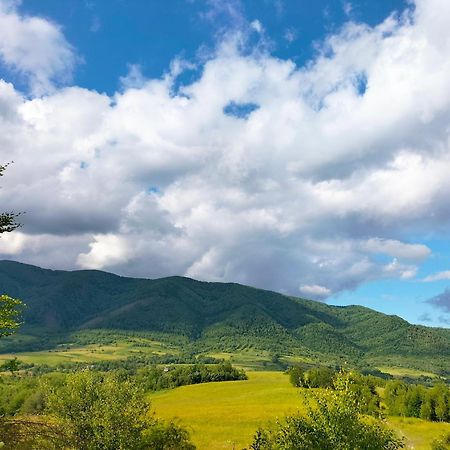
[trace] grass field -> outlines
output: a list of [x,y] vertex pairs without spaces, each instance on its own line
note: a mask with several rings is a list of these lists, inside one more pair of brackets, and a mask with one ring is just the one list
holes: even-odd
[[187,426],[198,449],[240,449],[249,444],[254,433],[258,426],[266,425],[268,421],[281,417],[287,413],[294,413],[301,407],[299,390],[292,387],[287,376],[280,372],[248,372],[249,380],[184,386],[173,390],[152,394],[151,399],[157,415],[165,418],[178,417],[183,425]]
[[[210,356],[219,359],[229,360],[234,366],[241,368],[247,371],[261,370],[265,371],[272,370],[280,371],[280,364],[272,361],[272,357],[271,352],[248,348],[244,350],[234,351],[233,353],[225,352],[207,353],[207,356]],[[314,362],[310,359],[305,357],[285,356],[280,357],[280,361],[287,364],[312,363]]]
[[[245,381],[214,383],[186,386],[168,391],[154,393],[150,395],[156,415],[168,419],[177,417],[183,426],[190,430],[193,440],[199,450],[241,449],[249,445],[258,427],[267,425],[288,414],[302,411],[302,402],[301,389],[292,387],[287,376],[279,371],[280,365],[273,361],[271,353],[249,348],[230,353],[207,353],[210,356],[231,361],[233,365],[243,368],[247,371],[249,379]],[[9,354],[0,354],[0,362],[16,357],[23,362],[53,366],[63,363],[83,362],[87,363],[104,360],[122,360],[134,355],[148,355],[179,354],[183,346],[175,346],[153,339],[137,337],[122,337],[111,340],[109,343],[80,345],[62,344],[50,350]],[[433,423],[411,418],[389,417],[389,424],[405,437],[410,449],[421,450],[429,450],[431,441],[446,432],[450,432],[450,424]],[[379,365],[379,369],[395,376],[418,377],[422,375],[433,377],[434,374],[406,368],[397,368]],[[280,360],[291,363],[312,363],[309,359],[284,356]]]
[[[164,344],[160,342],[147,339],[141,339],[135,338],[119,341],[109,345],[96,344],[81,346],[65,344],[60,345],[54,349],[41,351],[0,354],[0,364],[5,361],[17,357],[19,361],[26,363],[43,364],[51,366],[55,366],[62,363],[68,363],[83,362],[87,363],[105,360],[121,360],[134,355],[158,355],[165,354],[169,351]],[[170,353],[176,353],[176,350],[170,349]]]
[[422,376],[433,378],[437,378],[437,375],[431,372],[417,370],[413,369],[405,368],[399,368],[383,366],[379,366],[378,369],[383,372],[395,376],[404,377],[418,378]]
[[[214,383],[186,386],[168,391],[151,394],[153,407],[157,415],[168,419],[176,416],[190,431],[194,442],[200,450],[241,449],[249,444],[256,429],[288,414],[302,411],[301,389],[292,387],[287,376],[280,372],[248,372],[249,380],[245,381]],[[431,441],[445,432],[450,432],[450,424],[433,423],[416,419],[389,417],[389,424],[405,437],[410,448],[417,450],[429,450]]]
[[[81,362],[88,363],[105,360],[122,360],[134,355],[152,355],[177,354],[181,353],[181,347],[171,346],[163,342],[145,338],[131,338],[124,339],[116,339],[108,344],[91,344],[87,345],[61,344],[54,348],[47,350],[28,352],[6,353],[0,354],[0,364],[15,357],[24,363],[43,364],[50,366],[66,363],[77,363]],[[231,361],[234,366],[252,371],[259,370],[267,371],[272,370],[280,371],[280,364],[273,362],[270,352],[250,348],[231,352],[207,352],[202,355]],[[286,356],[279,359],[285,363],[291,364],[296,363],[313,363],[309,358]]]
[[439,436],[445,433],[450,433],[450,423],[429,422],[414,418],[389,417],[388,421],[389,425],[399,431],[401,435],[405,436],[409,445],[409,448],[419,450],[430,450],[430,443]]

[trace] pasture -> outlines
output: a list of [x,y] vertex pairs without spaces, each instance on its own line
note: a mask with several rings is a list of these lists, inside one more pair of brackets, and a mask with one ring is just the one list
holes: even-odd
[[[260,426],[266,426],[287,414],[302,412],[302,400],[301,389],[292,387],[287,376],[280,372],[264,372],[248,372],[249,380],[184,386],[176,389],[151,394],[150,398],[157,416],[168,419],[177,417],[181,425],[188,428],[199,450],[241,449],[248,446],[256,429]],[[418,419],[390,417],[387,423],[406,438],[409,448],[417,450],[429,450],[431,441],[445,432],[450,432],[450,424],[428,422]]]
[[[52,349],[30,352],[5,353],[0,355],[0,364],[15,357],[21,362],[41,365],[55,366],[59,364],[70,363],[91,363],[99,361],[112,360],[123,360],[131,356],[146,355],[159,355],[166,354],[169,350],[163,343],[149,339],[135,338],[129,338],[127,339],[117,340],[108,344],[97,344],[79,345],[70,343],[66,344],[60,344]],[[173,348],[169,348],[172,354],[177,352]]]

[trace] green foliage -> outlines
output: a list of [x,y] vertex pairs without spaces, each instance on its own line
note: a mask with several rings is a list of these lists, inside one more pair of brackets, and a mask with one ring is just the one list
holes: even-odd
[[333,383],[336,372],[333,370],[325,366],[313,367],[306,371],[305,371],[299,366],[295,366],[289,369],[290,380],[292,384],[297,387],[314,388],[329,388],[333,387]]
[[146,390],[158,390],[178,387],[178,386],[211,382],[242,380],[248,379],[243,370],[234,368],[228,361],[217,365],[212,365],[198,364],[190,366],[169,366],[163,367],[153,366],[140,371],[139,378]]
[[0,371],[7,371],[11,372],[11,374],[18,371],[21,365],[21,364],[16,357],[13,358],[4,362],[0,367]]
[[395,415],[421,418],[425,420],[436,421],[450,421],[450,388],[441,382],[431,388],[427,388],[421,385],[411,385],[399,380],[387,381],[384,395],[386,404],[391,415]]
[[102,373],[85,371],[68,375],[62,386],[56,387],[49,384],[46,387],[46,405],[48,413],[53,416],[64,429],[70,445],[78,450],[126,450],[149,449],[153,448],[151,442],[159,439],[163,449],[177,448],[172,445],[164,446],[164,437],[176,443],[177,439],[184,448],[193,448],[188,446],[188,435],[173,424],[165,430],[163,424],[157,422],[150,412],[150,405],[146,399],[144,390],[136,383],[115,373],[100,374]]
[[0,416],[11,416],[22,413],[32,413],[41,412],[43,408],[42,398],[39,390],[37,378],[33,377],[22,377],[18,378],[14,377],[2,377],[0,380]]
[[335,375],[334,371],[327,367],[316,367],[311,369],[305,373],[303,382],[303,386],[313,388],[324,388],[333,386],[333,382]]
[[[353,371],[348,373],[348,377],[351,382],[349,386],[361,406],[364,413],[374,415],[380,415],[380,399],[376,389],[379,382],[376,377],[370,376],[365,376],[357,372]],[[305,371],[299,366],[294,366],[289,369],[290,382],[296,387],[313,388],[335,388],[336,378],[340,374],[327,367],[315,367]]]
[[302,387],[304,382],[304,380],[305,372],[301,366],[297,365],[292,367],[288,370],[291,384],[295,387]]
[[321,394],[313,394],[313,400],[305,415],[288,416],[271,430],[258,430],[251,446],[252,450],[344,450],[354,449],[377,450],[392,450],[404,448],[404,443],[396,436],[394,432],[386,427],[382,422],[364,417],[356,394],[351,388],[351,378],[347,375],[341,374],[336,380],[336,390],[327,390]]
[[392,366],[399,365],[450,374],[450,330],[434,329],[412,325],[397,317],[384,315],[363,307],[337,307],[231,283],[205,283],[180,277],[172,277],[155,280],[131,279],[97,271],[66,272],[46,270],[9,261],[0,261],[0,286],[9,294],[23,299],[28,306],[24,314],[25,325],[14,340],[3,339],[0,343],[0,351],[7,352],[54,348],[56,344],[79,341],[82,333],[92,332],[141,333],[178,346],[192,353],[234,352],[249,348],[280,356],[276,362],[283,362],[284,355],[297,355],[317,360],[329,365],[342,365],[346,360],[351,365],[369,365],[376,360]]
[[0,337],[11,335],[20,325],[20,319],[23,307],[23,303],[19,299],[12,298],[7,295],[0,295]]
[[380,403],[381,403],[380,397],[377,391],[377,386],[379,386],[380,379],[372,376],[366,376],[354,371],[353,371],[348,374],[350,381],[349,389],[353,392],[358,403],[360,410],[362,413],[380,417],[381,415]]
[[149,429],[144,432],[143,440],[145,448],[149,450],[194,450],[195,446],[190,441],[189,433],[183,428],[172,421],[167,424],[160,423],[156,423]]
[[[5,212],[0,214],[0,234],[13,231],[21,225],[16,221],[19,214],[12,212]],[[0,165],[0,177],[4,175],[4,171],[5,171],[9,164],[4,165]]]

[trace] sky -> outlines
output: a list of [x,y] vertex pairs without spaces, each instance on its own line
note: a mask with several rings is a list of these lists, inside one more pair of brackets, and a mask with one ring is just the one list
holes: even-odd
[[338,305],[359,304],[424,325],[450,327],[450,2],[446,0],[314,0],[0,0],[0,163],[13,161],[0,181],[0,211],[23,211],[21,229],[0,237],[0,257],[55,269],[100,269],[128,276],[153,278],[178,274],[208,281],[232,281]]

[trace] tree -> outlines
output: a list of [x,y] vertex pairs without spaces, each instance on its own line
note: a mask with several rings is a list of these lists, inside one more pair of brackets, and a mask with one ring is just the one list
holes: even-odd
[[448,388],[444,383],[440,383],[434,386],[432,390],[432,394],[435,400],[435,413],[437,421],[449,421],[450,417],[450,393]]
[[334,371],[327,367],[317,367],[309,370],[304,376],[304,385],[311,388],[330,387],[330,389],[333,385],[333,382],[335,375]]
[[[0,234],[13,231],[22,225],[16,221],[20,214],[12,212],[5,212],[0,214]],[[0,165],[0,177],[4,175],[4,171],[5,171],[9,164],[4,165]]]
[[65,431],[70,448],[81,450],[140,450],[157,448],[161,450],[171,449],[190,450],[194,448],[188,439],[188,433],[172,423],[166,426],[155,419],[150,410],[150,404],[146,399],[144,390],[135,382],[116,373],[103,373],[84,371],[68,375],[62,386],[54,386],[46,385],[44,389],[46,401],[47,411]]
[[[20,323],[19,321],[23,304],[20,300],[12,298],[7,295],[0,295],[0,337],[6,336],[12,334],[15,329],[19,327]],[[17,221],[18,214],[11,212],[7,213],[0,213],[0,234],[11,232],[20,226],[20,225]],[[0,165],[0,177],[3,176],[8,164],[4,165]]]
[[404,442],[397,437],[393,431],[386,427],[381,421],[363,416],[357,397],[350,387],[350,377],[345,374],[341,374],[336,378],[335,390],[326,389],[322,394],[312,394],[313,401],[307,408],[306,415],[288,416],[283,422],[279,422],[272,430],[259,430],[250,448],[254,450],[347,450],[354,449],[377,450],[393,450],[404,448]]
[[20,319],[22,311],[24,304],[20,300],[12,298],[7,295],[0,295],[0,337],[11,335],[20,325]]
[[305,373],[301,366],[297,365],[290,368],[288,374],[289,372],[290,381],[293,386],[298,387],[302,387],[304,383],[304,379]]

